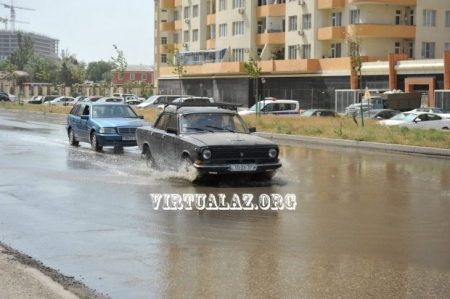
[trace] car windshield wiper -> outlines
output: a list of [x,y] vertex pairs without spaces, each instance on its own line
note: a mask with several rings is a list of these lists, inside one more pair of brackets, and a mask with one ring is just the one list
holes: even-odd
[[196,127],[186,127],[184,128],[190,130],[203,131],[207,131],[205,129]]
[[236,132],[234,130],[221,127],[213,126],[206,126],[206,127],[220,130],[225,131],[234,132],[232,133]]

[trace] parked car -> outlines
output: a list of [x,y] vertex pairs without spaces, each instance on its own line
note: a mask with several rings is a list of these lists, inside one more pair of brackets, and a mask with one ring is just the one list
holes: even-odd
[[82,101],[87,102],[95,102],[103,97],[104,96],[90,96],[88,97],[87,97]]
[[181,103],[174,103],[163,110],[152,126],[140,127],[136,130],[136,135],[138,146],[151,167],[156,168],[179,168],[183,163],[186,170],[196,172],[197,177],[213,175],[241,175],[245,174],[257,177],[261,179],[270,179],[282,165],[278,158],[279,150],[278,145],[266,139],[250,134],[257,130],[253,127],[249,129],[239,114],[234,110],[229,109],[232,104],[216,103]]
[[241,115],[257,114],[257,110],[262,114],[272,114],[279,115],[296,114],[300,114],[300,109],[299,102],[295,100],[277,99],[273,97],[266,97],[265,99],[254,105],[247,110],[243,110],[238,113]]
[[158,105],[165,103],[169,103],[180,97],[179,95],[153,95],[141,103],[136,106],[136,109],[140,109],[157,108]]
[[[180,97],[172,101],[170,104],[173,103],[177,104],[178,103],[212,103],[214,102],[213,98],[208,97],[188,96],[183,96],[185,97]],[[159,104],[156,109],[160,113],[162,112],[167,104]]]
[[121,98],[124,103],[131,105],[136,105],[142,103],[142,101],[137,95],[133,94],[132,94],[114,93],[113,96],[116,97]]
[[130,106],[122,103],[110,103],[80,102],[75,105],[70,112],[67,118],[66,128],[70,145],[76,146],[81,142],[86,142],[91,144],[91,148],[96,151],[102,151],[103,146],[112,146],[119,149],[123,149],[123,147],[137,146],[135,132],[138,127],[150,125],[144,121],[142,116],[138,116]]
[[0,92],[0,95],[3,95],[9,98],[10,101],[16,101],[16,96],[12,94],[4,92]]
[[119,103],[123,102],[123,99],[118,97],[103,97],[99,99],[95,102],[114,102]]
[[68,103],[74,100],[74,98],[72,97],[68,97],[63,96],[59,97],[50,101],[44,102],[43,105],[50,106],[68,106]]
[[373,106],[372,104],[362,103],[354,103],[356,104],[352,104],[347,107],[346,106],[345,113],[347,115],[351,115],[355,116],[360,114],[362,109],[362,111],[363,113],[367,111],[368,110],[372,110]]
[[450,111],[447,111],[443,109],[434,107],[419,107],[407,112],[429,112],[438,114],[446,118],[450,118]]
[[312,116],[321,117],[339,117],[339,114],[332,110],[326,109],[310,109],[303,111],[300,115],[300,116],[305,117],[314,117]]
[[371,109],[373,110],[369,110],[363,113],[363,117],[365,118],[376,119],[389,119],[394,116],[400,113],[402,113],[401,112],[397,110],[387,109]]
[[47,102],[51,101],[57,98],[61,97],[61,95],[45,95],[47,96],[43,96],[41,104],[43,104]]
[[450,119],[445,118],[439,115],[434,113],[420,112],[406,112],[404,113],[400,113],[389,119],[379,121],[378,124],[386,126],[402,126],[412,128],[432,129],[445,130],[450,130]]
[[28,102],[28,104],[42,104],[42,101],[44,97],[43,95],[39,95],[37,96],[33,96]]
[[0,94],[0,101],[5,102],[11,102],[11,100],[8,95],[2,94]]
[[77,103],[81,101],[83,101],[87,98],[89,97],[86,96],[78,96],[74,98],[74,100],[69,102],[68,105],[69,106],[73,106]]

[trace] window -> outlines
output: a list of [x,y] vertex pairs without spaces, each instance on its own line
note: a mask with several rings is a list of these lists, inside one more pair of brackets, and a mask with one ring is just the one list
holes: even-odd
[[409,25],[412,25],[410,26],[414,25],[414,10],[410,10],[409,15]]
[[179,11],[174,11],[173,16],[173,20],[175,21],[180,19]]
[[423,21],[423,26],[431,27],[435,27],[436,25],[436,11],[434,10],[424,10],[423,13],[423,17],[424,23]]
[[309,44],[307,45],[303,45],[302,50],[302,57],[303,59],[307,59],[311,58],[311,45]]
[[233,29],[232,35],[243,35],[244,33],[244,22],[242,21],[238,21],[240,22],[234,22],[232,23]]
[[399,42],[395,42],[394,51],[395,54],[399,54],[401,53],[400,44]]
[[220,24],[219,27],[219,38],[222,37],[226,37],[227,35],[227,24]]
[[360,23],[360,10],[351,10],[350,13],[350,24],[356,24]]
[[311,14],[306,14],[302,15],[302,29],[310,29],[311,27]]
[[199,7],[198,5],[194,5],[193,7],[193,11],[192,16],[194,17],[198,17],[199,13]]
[[297,16],[290,16],[289,19],[289,26],[288,30],[291,31],[296,31],[297,29]]
[[161,44],[165,45],[166,43],[167,45],[167,37],[161,37]]
[[422,58],[429,58],[434,59],[434,55],[435,43],[429,42],[431,43],[423,42],[422,45]]
[[342,13],[340,12],[336,13],[332,13],[332,26],[334,27],[341,26],[342,24]]
[[216,37],[216,27],[214,23],[212,26],[211,24],[211,28],[210,33],[211,34],[210,39],[215,39]]
[[135,80],[135,74],[134,73],[130,73],[130,80],[133,81]]
[[146,73],[142,73],[141,75],[142,81],[146,81],[147,79],[147,74]]
[[167,55],[166,54],[162,54],[161,57],[161,63],[167,63]]
[[185,18],[190,18],[190,8],[191,7],[188,6],[184,7],[184,18],[187,19]]
[[123,74],[119,73],[118,74],[118,80],[123,80]]
[[408,50],[408,54],[410,58],[413,58],[414,56],[414,44],[415,43],[411,42],[409,44]]
[[336,58],[341,57],[341,44],[339,43],[335,44],[332,44],[331,47],[331,58]]
[[446,11],[445,14],[445,27],[450,27],[450,11]]
[[173,36],[174,43],[179,43],[179,34],[177,33],[176,32]]
[[244,0],[233,0],[233,6],[234,10],[236,8],[243,8],[245,5]]
[[190,33],[187,29],[185,32],[184,30],[184,42],[190,42]]
[[165,130],[169,121],[170,114],[163,114],[159,119],[155,126],[156,129]]
[[445,43],[444,46],[444,51],[450,51],[450,43]]
[[395,20],[395,24],[397,25],[401,25],[401,12],[400,10],[396,10]]
[[291,60],[297,59],[297,52],[298,46],[296,45],[292,46],[289,46],[288,49],[288,59]]
[[197,42],[198,40],[198,29],[194,29],[192,33],[192,40],[193,42]]
[[226,9],[226,1],[228,0],[220,0],[219,3],[219,11],[225,11]]
[[232,54],[232,61],[238,62],[240,61],[244,61],[244,49],[233,49]]

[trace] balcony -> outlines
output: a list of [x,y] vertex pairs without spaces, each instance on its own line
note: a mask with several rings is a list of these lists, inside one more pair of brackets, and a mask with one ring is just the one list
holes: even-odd
[[178,21],[177,19],[174,23],[174,30],[181,30],[183,26],[182,20],[180,18]]
[[163,45],[159,45],[159,52],[162,54],[167,54],[174,53],[174,48],[175,48],[174,44],[161,44]]
[[[243,62],[224,62],[220,63],[208,63],[196,65],[183,66],[186,72],[182,77],[205,75],[211,76],[218,75],[232,75],[245,73],[244,72]],[[173,71],[173,67],[160,67],[160,76],[164,76],[168,77],[170,76],[174,76]]]
[[216,14],[211,14],[207,15],[206,21],[206,25],[208,26],[211,25],[216,24]]
[[345,0],[319,0],[318,3],[318,9],[320,10],[324,10],[341,8],[341,9],[345,7]]
[[206,48],[208,49],[212,49],[216,48],[216,39],[209,39],[207,40],[206,41]]
[[329,40],[334,40],[345,39],[345,27],[340,26],[338,27],[327,27],[319,28],[318,31],[318,40],[324,41]]
[[417,0],[349,0],[349,4],[351,5],[368,4],[381,4],[386,5],[405,6],[416,6],[417,4]]
[[[182,2],[184,1],[180,0],[174,0],[174,6],[177,7],[181,7],[182,6]],[[163,1],[165,0],[161,0]]]
[[256,37],[256,45],[275,44],[285,44],[285,32],[278,32],[274,33],[267,33],[257,34]]
[[400,25],[394,25],[372,24],[352,24],[354,25],[349,25],[347,30],[349,35],[359,35],[360,37],[385,38],[395,38],[412,39],[416,38],[416,26]]
[[263,18],[273,16],[285,16],[286,12],[286,4],[282,3],[284,4],[277,4],[260,6],[256,7],[256,18]]
[[174,31],[175,29],[175,22],[160,22],[159,26],[159,30],[162,31]]
[[160,9],[171,9],[175,8],[175,1],[173,0],[159,0],[158,3]]

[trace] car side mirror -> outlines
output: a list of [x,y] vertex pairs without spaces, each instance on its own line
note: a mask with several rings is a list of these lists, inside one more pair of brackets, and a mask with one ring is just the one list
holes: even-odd
[[166,130],[166,132],[170,134],[174,134],[176,135],[178,134],[178,130],[176,128],[172,127],[168,127]]
[[248,129],[250,133],[252,133],[256,132],[256,127],[249,127]]
[[140,115],[137,117],[140,119],[144,119],[144,116]]
[[83,120],[88,120],[89,119],[89,115],[81,115],[80,119],[81,118]]
[[415,123],[423,121],[419,118],[416,118],[414,121]]

